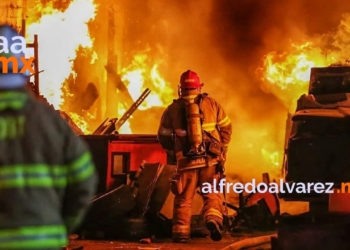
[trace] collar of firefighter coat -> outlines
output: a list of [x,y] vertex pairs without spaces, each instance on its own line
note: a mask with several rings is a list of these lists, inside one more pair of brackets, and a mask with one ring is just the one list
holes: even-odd
[[182,90],[182,92],[180,98],[181,99],[188,101],[189,101],[193,100],[192,101],[198,97],[198,95],[199,97],[201,93],[202,92],[196,89],[192,89],[190,90]]

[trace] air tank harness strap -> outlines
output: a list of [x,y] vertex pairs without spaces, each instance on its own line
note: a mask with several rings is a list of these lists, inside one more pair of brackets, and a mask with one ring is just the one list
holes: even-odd
[[202,102],[204,98],[208,96],[208,94],[206,93],[202,93],[204,94],[200,94],[199,99],[199,109],[201,117],[200,116],[201,120],[201,123],[202,125],[205,120],[205,117],[203,112],[202,109]]

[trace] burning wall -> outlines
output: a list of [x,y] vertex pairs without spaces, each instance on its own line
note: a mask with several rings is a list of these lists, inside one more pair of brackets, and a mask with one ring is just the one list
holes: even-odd
[[[176,96],[178,80],[181,73],[188,69],[197,71],[205,85],[204,90],[220,101],[232,119],[234,129],[227,169],[229,175],[237,174],[244,181],[260,177],[262,172],[268,172],[277,179],[281,169],[287,112],[293,110],[292,103],[306,89],[309,66],[324,66],[330,62],[344,59],[348,50],[348,39],[350,4],[345,1],[301,1],[280,1],[276,0],[268,1],[249,0],[240,2],[227,0],[179,1],[133,0],[108,1],[104,0],[89,0],[51,1],[56,7],[56,11],[50,3],[29,0],[31,14],[28,19],[28,36],[39,34],[40,66],[45,71],[40,75],[42,93],[55,105],[65,109],[91,131],[106,117],[107,109],[115,111],[115,117],[120,116],[127,106],[123,100],[123,93],[115,92],[115,103],[105,103],[108,93],[113,89],[107,81],[106,66],[111,49],[116,60],[115,69],[128,88],[133,100],[147,87],[152,90],[152,95],[123,128],[124,132],[145,133],[155,133],[164,107]],[[87,110],[75,110],[76,98],[83,92],[89,82],[94,82],[100,98]],[[111,43],[108,14],[113,11],[114,35]],[[66,97],[59,96],[64,92]]]

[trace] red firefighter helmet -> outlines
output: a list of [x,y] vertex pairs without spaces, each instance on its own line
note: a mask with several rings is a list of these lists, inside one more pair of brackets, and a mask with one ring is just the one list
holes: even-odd
[[201,83],[197,73],[193,72],[195,71],[188,70],[182,74],[180,78],[180,85],[179,87],[183,89],[188,89],[201,88],[203,85],[203,83]]

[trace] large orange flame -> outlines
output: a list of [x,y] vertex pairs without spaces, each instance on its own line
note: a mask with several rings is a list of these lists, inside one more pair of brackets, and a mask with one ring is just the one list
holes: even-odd
[[136,54],[133,59],[132,63],[126,67],[121,70],[122,79],[127,85],[129,92],[133,99],[135,101],[141,94],[146,88],[150,88],[152,91],[145,101],[141,105],[139,108],[144,110],[154,106],[163,107],[171,102],[173,98],[173,91],[170,87],[169,88],[170,84],[166,82],[160,74],[158,69],[160,64],[157,62],[152,62],[147,54]]
[[[38,4],[31,11],[31,17],[41,16],[39,20],[27,19],[28,26],[26,32],[27,39],[29,42],[33,40],[34,35],[38,35],[39,45],[39,60],[40,70],[44,70],[40,75],[40,92],[55,109],[60,109],[64,101],[62,88],[65,81],[71,74],[74,74],[73,68],[73,62],[77,55],[77,50],[80,46],[86,48],[92,48],[93,44],[93,40],[90,36],[87,24],[90,20],[94,19],[97,6],[93,0],[73,0],[65,11],[60,11],[52,7],[52,3],[44,7]],[[88,132],[87,125],[77,114],[67,111],[71,117],[79,126],[84,132]],[[33,51],[29,53],[33,54]]]
[[309,41],[300,45],[292,45],[292,49],[288,52],[284,51],[279,53],[275,51],[269,53],[264,57],[263,64],[257,71],[264,84],[262,85],[263,89],[274,94],[283,101],[286,106],[290,111],[294,110],[296,104],[296,100],[303,94],[307,93],[311,69],[313,67],[325,67],[336,61],[335,58],[330,58],[323,54],[321,49],[313,46],[313,43]]
[[338,27],[335,32],[309,38],[307,42],[300,42],[297,44],[292,44],[290,51],[275,52],[271,52],[264,56],[262,66],[258,68],[257,72],[258,76],[263,82],[263,89],[276,95],[286,106],[292,113],[295,108],[296,101],[301,95],[307,93],[311,69],[313,67],[325,67],[338,62],[343,61],[349,57],[349,49],[350,21],[350,14],[345,14]]
[[[157,61],[146,54],[141,53],[134,55],[132,63],[121,70],[121,79],[126,85],[131,96],[134,102],[136,101],[145,89],[148,88],[152,91],[144,101],[139,107],[140,110],[146,110],[153,107],[164,107],[170,103],[174,97],[172,88],[168,87],[171,85],[161,76],[158,69],[161,62],[152,62]],[[130,121],[127,121],[121,128],[120,133],[132,133],[130,126]],[[121,106],[118,110],[118,114],[119,116],[123,115],[127,108],[120,104]]]
[[[345,14],[336,31],[334,32],[308,38],[307,41],[302,41],[290,45],[290,49],[285,51],[273,51],[267,54],[263,57],[262,64],[256,71],[257,75],[262,81],[262,87],[265,91],[273,94],[282,101],[289,113],[294,113],[298,99],[302,94],[307,94],[311,70],[312,67],[326,67],[334,63],[345,62],[349,55],[349,49],[350,25],[350,14]],[[271,166],[282,166],[283,157],[279,157],[283,154],[283,145],[280,145],[280,151],[273,151],[262,148],[261,152],[266,162],[270,162]]]
[[[87,23],[95,18],[97,7],[93,0],[73,0],[64,11],[60,11],[52,7],[52,3],[46,6],[38,5],[31,9],[31,16],[41,16],[36,20],[28,20],[27,37],[28,41],[32,40],[34,35],[38,35],[39,41],[39,60],[40,70],[45,70],[40,75],[40,93],[57,109],[62,108],[66,97],[63,94],[63,84],[69,77],[76,74],[73,68],[73,63],[77,55],[77,50],[81,47],[92,50],[93,44],[93,40],[90,36]],[[133,61],[120,72],[123,81],[127,87],[134,102],[146,88],[151,89],[151,93],[138,109],[144,110],[153,107],[163,107],[169,103],[173,97],[172,90],[159,72],[160,60],[155,59],[144,53],[134,55]],[[83,117],[69,110],[65,110],[76,124],[80,127],[83,132],[90,133],[88,117]],[[120,133],[132,133],[130,126],[131,121],[127,121],[121,129]],[[121,117],[128,108],[121,103],[118,103],[118,116]],[[88,112],[87,116],[93,117]],[[95,59],[99,56],[93,53],[96,57]]]

